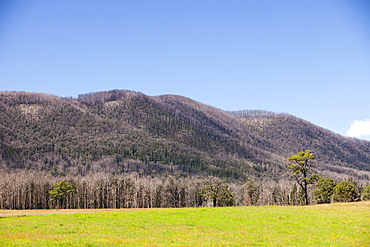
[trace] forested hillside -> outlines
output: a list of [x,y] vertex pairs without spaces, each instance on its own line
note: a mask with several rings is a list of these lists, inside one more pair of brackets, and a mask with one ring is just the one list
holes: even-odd
[[239,118],[242,123],[257,136],[264,140],[263,147],[268,150],[280,154],[287,154],[301,151],[306,149],[313,150],[317,159],[317,165],[321,171],[325,171],[335,177],[336,175],[343,174],[361,178],[365,180],[369,180],[370,162],[370,142],[353,138],[344,137],[306,121],[288,114],[279,114],[263,111],[257,111],[249,110],[243,111],[231,112],[231,114]]
[[80,95],[77,99],[63,98],[45,94],[18,92],[0,92],[0,166],[5,171],[20,169],[40,170],[55,175],[86,175],[98,172],[118,174],[136,172],[143,175],[159,176],[165,174],[172,174],[178,176],[214,176],[244,181],[249,177],[260,179],[280,179],[286,176],[286,161],[289,156],[302,150],[309,149],[315,153],[317,165],[320,171],[335,176],[351,176],[368,181],[370,172],[370,142],[340,136],[303,120],[290,115],[258,111],[226,112],[181,96],[167,95],[152,97],[137,92],[118,90]]

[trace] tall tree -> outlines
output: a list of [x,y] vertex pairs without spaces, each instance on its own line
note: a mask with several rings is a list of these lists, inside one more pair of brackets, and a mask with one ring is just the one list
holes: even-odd
[[317,174],[312,174],[313,170],[314,163],[313,161],[315,157],[311,150],[306,150],[294,155],[292,155],[289,159],[290,164],[288,167],[292,172],[293,176],[302,190],[304,194],[305,204],[307,205],[309,204],[308,193],[308,185],[313,184],[321,178],[321,176]]

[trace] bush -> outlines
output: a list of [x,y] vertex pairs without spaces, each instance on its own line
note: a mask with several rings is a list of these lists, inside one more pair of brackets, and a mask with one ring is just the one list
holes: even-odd
[[319,204],[322,203],[329,203],[331,202],[331,198],[334,192],[334,187],[335,189],[336,184],[333,179],[329,178],[322,178],[324,179],[320,179],[316,185],[316,187],[319,189],[314,190],[315,199]]
[[364,190],[361,195],[361,200],[366,201],[370,201],[370,184],[368,187],[367,185],[364,189]]
[[334,191],[332,197],[332,201],[335,202],[352,202],[358,199],[358,196],[359,192],[356,186],[352,183],[348,181],[341,181],[341,182],[337,184],[334,188]]

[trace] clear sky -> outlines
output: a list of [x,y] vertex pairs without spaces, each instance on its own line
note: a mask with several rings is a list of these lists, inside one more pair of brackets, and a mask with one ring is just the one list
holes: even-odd
[[16,91],[43,92],[56,95],[77,97],[78,94],[116,89],[125,89],[139,91],[149,95],[176,94],[186,96],[203,103],[227,110],[261,109],[292,114],[337,133],[370,140],[370,1],[365,0],[157,0],[15,0],[0,2],[0,91]]

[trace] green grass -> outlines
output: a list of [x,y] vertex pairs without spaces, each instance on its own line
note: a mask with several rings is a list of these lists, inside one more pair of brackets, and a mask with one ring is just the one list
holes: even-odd
[[370,204],[339,204],[320,206],[292,207],[266,206],[260,207],[207,208],[159,209],[136,211],[126,211],[84,214],[50,215],[11,217],[0,218],[0,246],[370,246]]

